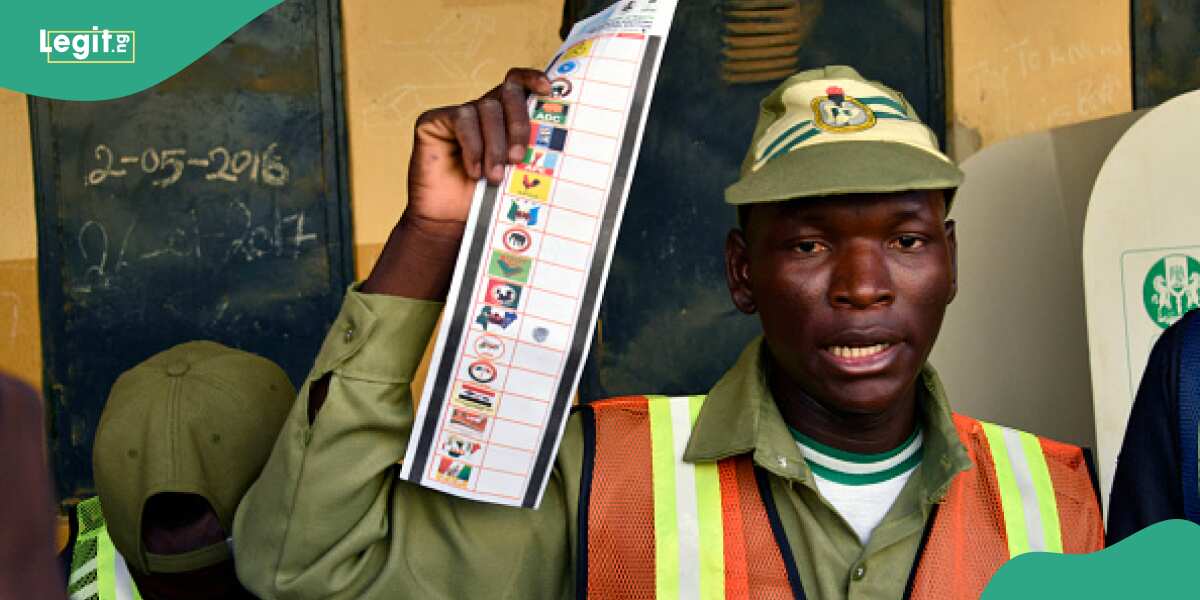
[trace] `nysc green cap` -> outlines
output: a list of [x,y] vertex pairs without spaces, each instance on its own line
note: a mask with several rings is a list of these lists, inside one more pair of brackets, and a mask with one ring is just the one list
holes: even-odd
[[861,193],[872,193],[957,188],[964,175],[947,156],[939,151],[936,136],[921,120],[901,93],[877,82],[865,80],[855,69],[845,66],[830,66],[794,74],[763,100],[753,139],[741,168],[740,180],[726,189],[726,202],[733,205],[790,200],[796,198]]
[[94,478],[112,543],[131,567],[143,572],[185,572],[221,562],[231,557],[228,544],[221,543],[182,554],[162,555],[147,552],[141,534],[143,509],[149,497],[161,493],[191,493],[206,498],[226,532],[231,532],[236,507],[267,461],[275,440],[296,397],[295,391],[283,370],[270,360],[212,342],[188,342],[155,355],[121,375],[114,384],[97,427],[93,451]]

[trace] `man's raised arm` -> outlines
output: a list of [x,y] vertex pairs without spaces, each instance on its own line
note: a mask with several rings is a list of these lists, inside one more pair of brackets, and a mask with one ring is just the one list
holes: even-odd
[[[263,472],[240,505],[234,525],[234,545],[239,576],[248,589],[265,598],[482,597],[552,597],[569,595],[578,469],[556,470],[539,511],[524,510],[466,501],[397,480],[394,467],[403,457],[415,416],[410,385],[445,298],[476,183],[482,177],[498,185],[506,164],[521,160],[529,134],[526,94],[549,94],[549,82],[539,70],[512,69],[503,83],[474,102],[432,110],[418,118],[408,180],[408,205],[366,282],[349,292]],[[578,466],[578,434],[569,426],[560,459]]]

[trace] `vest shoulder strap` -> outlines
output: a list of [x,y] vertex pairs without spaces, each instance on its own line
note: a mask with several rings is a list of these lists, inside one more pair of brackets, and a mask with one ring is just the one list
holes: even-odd
[[1039,437],[1023,431],[987,422],[959,416],[956,420],[956,427],[961,422],[972,439],[984,438],[986,444],[978,444],[987,452],[975,458],[976,467],[990,467],[984,471],[994,481],[1000,502],[1010,558],[1029,551],[1062,552],[1063,547],[1055,487],[1051,474],[1051,462],[1067,459],[1072,447],[1047,449]]
[[71,600],[142,600],[124,560],[114,547],[108,533],[98,496],[79,502],[76,510],[77,534],[73,544],[72,564],[68,581],[68,595]]
[[584,410],[585,462],[580,501],[578,598],[651,597],[803,598],[791,561],[785,559],[786,543],[780,544],[751,459],[747,456],[732,457],[715,463],[691,463],[681,460],[704,396],[637,396],[593,402]]
[[1097,501],[1082,451],[1078,447],[1042,438],[1029,433],[956,414],[952,417],[960,438],[975,467],[956,475],[937,511],[913,581],[911,598],[943,598],[978,597],[996,570],[1013,557],[1032,551],[1083,553],[1103,548],[1103,526]]

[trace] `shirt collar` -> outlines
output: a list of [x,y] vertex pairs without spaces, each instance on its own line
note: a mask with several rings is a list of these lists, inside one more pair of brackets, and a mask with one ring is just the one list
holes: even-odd
[[[761,336],[748,345],[735,364],[711,389],[700,411],[684,456],[686,462],[706,462],[752,452],[755,463],[780,477],[797,481],[811,487],[815,485],[811,472],[784,421],[766,381],[762,352],[763,341]],[[941,382],[931,365],[926,364],[921,373],[921,417],[924,430],[924,454],[920,470],[923,495],[929,503],[941,500],[955,475],[972,467],[972,463],[959,438]]]

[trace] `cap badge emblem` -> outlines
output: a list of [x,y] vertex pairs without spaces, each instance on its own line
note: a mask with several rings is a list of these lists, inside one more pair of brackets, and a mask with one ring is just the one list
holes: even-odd
[[852,96],[846,95],[840,86],[829,86],[826,91],[826,95],[816,97],[812,100],[811,105],[814,116],[813,122],[822,130],[839,133],[847,133],[869,129],[875,125],[876,119],[874,112],[862,102]]

